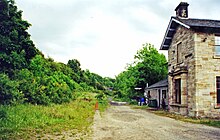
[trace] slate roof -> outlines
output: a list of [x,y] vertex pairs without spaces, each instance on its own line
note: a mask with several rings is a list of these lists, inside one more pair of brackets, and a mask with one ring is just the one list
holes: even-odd
[[164,79],[164,80],[158,82],[150,86],[145,88],[145,90],[149,89],[160,88],[164,87],[168,87],[168,79]]
[[173,35],[174,35],[177,28],[180,25],[188,29],[191,29],[196,31],[209,32],[219,34],[220,32],[220,20],[201,19],[185,18],[183,18],[171,17],[170,21],[168,26],[162,43],[160,49],[163,50],[168,50],[170,45],[172,41]]
[[175,18],[177,20],[178,20],[191,27],[203,27],[216,28],[220,28],[220,20],[216,20],[202,19],[189,19],[191,18],[187,19],[181,19],[176,17],[172,17]]

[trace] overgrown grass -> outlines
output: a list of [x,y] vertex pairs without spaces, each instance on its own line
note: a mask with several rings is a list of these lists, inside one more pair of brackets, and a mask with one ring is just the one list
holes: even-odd
[[157,115],[164,116],[172,118],[176,120],[180,120],[181,121],[193,123],[200,124],[204,124],[206,125],[220,128],[220,121],[219,119],[203,118],[197,118],[184,116],[176,114],[170,113],[166,111],[162,110],[153,110],[155,111],[150,111]]
[[58,132],[67,131],[72,129],[76,129],[79,131],[87,130],[93,121],[94,112],[94,105],[96,101],[95,99],[89,100],[82,99],[78,99],[70,103],[60,105],[42,106],[38,106],[28,104],[24,105],[10,106],[0,106],[0,139],[28,139],[48,133],[51,134]]

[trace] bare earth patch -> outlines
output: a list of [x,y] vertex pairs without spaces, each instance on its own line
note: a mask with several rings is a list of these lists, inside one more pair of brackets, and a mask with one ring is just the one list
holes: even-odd
[[92,139],[90,138],[91,132],[85,131],[87,132],[80,132],[77,130],[69,130],[71,131],[66,131],[58,133],[52,134],[46,134],[38,135],[36,138],[40,140],[49,140],[47,139],[52,140],[79,140],[84,139],[82,140]]
[[143,110],[136,109],[132,109],[128,106],[112,106],[107,109],[104,113],[100,115],[99,111],[96,112],[94,119],[94,125],[92,126],[93,134],[92,138],[87,139],[100,140],[126,140],[130,139],[141,140],[181,140],[208,140],[206,139],[213,140],[218,140],[220,137],[220,129],[199,124],[193,124],[179,121],[166,117],[161,117]]

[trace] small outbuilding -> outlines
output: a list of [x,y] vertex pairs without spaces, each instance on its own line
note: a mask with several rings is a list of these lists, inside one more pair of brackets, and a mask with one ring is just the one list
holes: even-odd
[[157,102],[157,108],[162,108],[163,102],[166,104],[164,104],[167,109],[168,105],[168,79],[164,79],[164,80],[158,82],[150,86],[145,88],[144,96],[147,98],[149,98],[149,100],[156,100]]

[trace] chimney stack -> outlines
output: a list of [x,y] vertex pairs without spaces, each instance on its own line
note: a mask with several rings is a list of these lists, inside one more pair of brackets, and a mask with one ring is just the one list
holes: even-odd
[[186,2],[182,2],[176,7],[175,12],[176,10],[176,17],[181,18],[188,18],[188,8],[189,4]]

